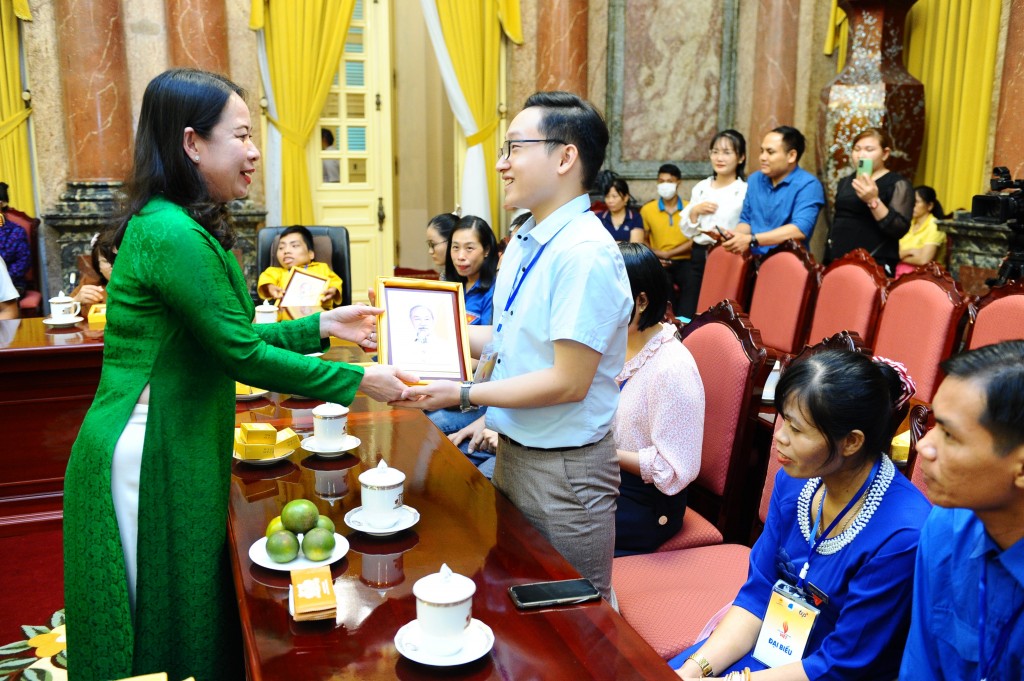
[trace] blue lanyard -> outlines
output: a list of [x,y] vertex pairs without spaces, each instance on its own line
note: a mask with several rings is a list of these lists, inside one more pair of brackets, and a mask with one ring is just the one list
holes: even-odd
[[797,588],[802,590],[808,573],[810,560],[822,542],[834,530],[838,523],[852,508],[873,482],[879,470],[881,458],[874,463],[870,474],[864,482],[857,494],[853,496],[842,511],[834,519],[821,535],[817,537],[817,532],[820,525],[825,497],[828,489],[823,489],[822,496],[819,504],[818,511],[809,539],[810,547],[810,552],[800,572]]
[[552,239],[544,243],[530,262],[517,277],[512,293],[507,301],[498,325],[496,329],[496,333],[500,333],[502,328],[505,315],[508,311],[516,298],[521,287],[526,278],[548,245],[550,244],[554,237]]
[[624,388],[629,381],[631,377],[625,379],[619,386],[619,388],[620,394]]
[[978,627],[979,647],[979,680],[987,681],[989,675],[1002,652],[1006,647],[1010,634],[1014,631],[1017,621],[1024,610],[1024,603],[1020,604],[1007,622],[1001,629],[991,656],[986,656],[985,634],[987,621],[987,561],[983,559],[981,574],[979,580],[978,598],[979,604],[979,623]]

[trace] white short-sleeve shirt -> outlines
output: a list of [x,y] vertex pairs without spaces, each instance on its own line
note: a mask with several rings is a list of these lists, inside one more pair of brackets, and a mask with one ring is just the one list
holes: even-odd
[[[581,446],[601,440],[610,429],[620,394],[615,379],[624,364],[628,321],[632,303],[629,284],[620,250],[600,221],[590,210],[590,198],[583,194],[559,208],[538,225],[531,219],[516,233],[504,255],[494,292],[495,340],[500,349],[492,380],[499,380],[553,367],[554,363],[554,340],[573,340],[602,354],[598,369],[586,397],[580,402],[533,408],[487,408],[486,425],[527,446],[546,448]],[[525,278],[507,312],[503,313],[514,287],[539,251],[540,255]]]

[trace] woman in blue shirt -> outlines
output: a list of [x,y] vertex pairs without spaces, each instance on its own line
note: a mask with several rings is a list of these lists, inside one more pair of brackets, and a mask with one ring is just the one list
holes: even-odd
[[595,213],[617,243],[630,243],[630,234],[633,229],[643,229],[643,221],[638,211],[629,206],[631,198],[628,185],[624,179],[616,177],[611,183],[605,196],[605,203],[609,209]]
[[476,216],[467,215],[462,217],[451,232],[445,260],[445,280],[451,282],[457,281],[463,283],[467,315],[467,323],[473,325],[491,325],[493,316],[493,287],[497,271],[498,253],[496,237],[487,222]]
[[[894,417],[900,405],[912,395],[912,383],[885,361],[846,351],[826,351],[808,357],[785,371],[775,391],[784,425],[775,436],[781,470],[777,475],[764,530],[751,552],[748,579],[724,618],[711,635],[669,662],[683,679],[710,676],[741,678],[748,667],[754,679],[896,679],[908,631],[916,547],[930,504],[884,454],[898,421]],[[791,651],[799,645],[798,626],[788,627],[784,603],[780,625],[768,612],[769,601],[775,601],[776,582],[801,589],[807,602],[820,609],[801,655]],[[793,658],[767,664],[761,661],[774,654],[781,639]]]

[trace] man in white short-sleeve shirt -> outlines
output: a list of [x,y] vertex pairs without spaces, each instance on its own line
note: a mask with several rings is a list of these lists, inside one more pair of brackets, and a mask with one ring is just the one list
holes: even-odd
[[500,434],[493,480],[537,528],[607,599],[611,593],[611,565],[614,543],[614,513],[620,477],[611,427],[619,395],[614,379],[624,363],[628,320],[632,304],[629,285],[619,249],[590,208],[587,191],[603,161],[608,139],[606,124],[590,103],[567,92],[541,92],[529,97],[523,111],[512,121],[496,167],[505,185],[505,206],[529,209],[533,216],[516,233],[505,252],[495,288],[495,326],[470,328],[474,356],[488,343],[497,350],[497,362],[490,382],[474,384],[439,382],[406,390],[407,406],[435,409],[461,404],[464,409],[487,405],[486,423]]

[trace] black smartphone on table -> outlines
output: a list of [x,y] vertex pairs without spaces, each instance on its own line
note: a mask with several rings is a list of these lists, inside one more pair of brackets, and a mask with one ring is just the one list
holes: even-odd
[[544,607],[558,605],[569,605],[587,602],[600,598],[600,593],[588,579],[575,579],[541,582],[518,585],[509,587],[509,593],[512,600],[518,608],[523,609]]

